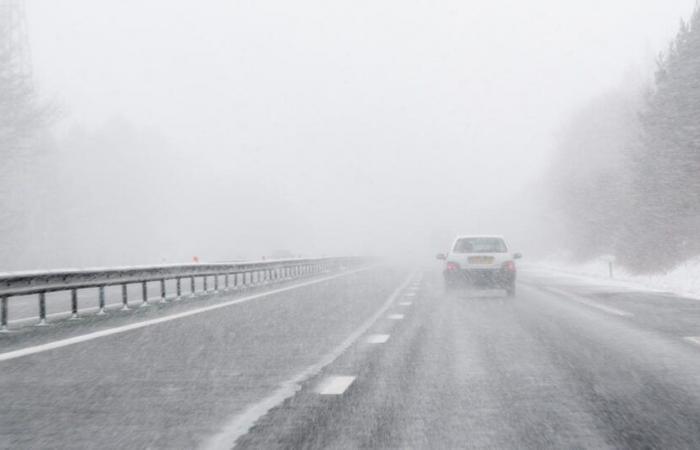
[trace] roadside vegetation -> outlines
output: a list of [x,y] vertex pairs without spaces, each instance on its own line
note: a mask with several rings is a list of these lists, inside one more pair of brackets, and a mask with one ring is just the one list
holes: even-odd
[[683,22],[677,35],[666,52],[659,56],[655,75],[650,83],[629,78],[622,86],[592,101],[578,112],[563,129],[559,137],[557,157],[550,170],[550,186],[554,208],[563,221],[567,245],[575,259],[582,261],[608,254],[614,255],[621,264],[638,273],[650,273],[669,270],[700,254],[700,10],[696,9],[689,23]]

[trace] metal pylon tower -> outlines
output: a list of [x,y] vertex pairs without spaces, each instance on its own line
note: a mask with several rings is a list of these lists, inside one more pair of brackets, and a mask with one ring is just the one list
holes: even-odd
[[32,73],[31,55],[28,36],[26,13],[24,0],[0,0],[0,52],[2,52],[2,57],[7,59],[9,63],[6,69],[11,71],[27,83],[31,83]]

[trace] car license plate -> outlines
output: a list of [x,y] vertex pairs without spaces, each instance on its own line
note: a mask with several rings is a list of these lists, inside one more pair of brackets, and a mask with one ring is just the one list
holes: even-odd
[[474,256],[468,258],[468,263],[471,264],[477,264],[482,265],[493,264],[494,260],[494,257],[488,256]]

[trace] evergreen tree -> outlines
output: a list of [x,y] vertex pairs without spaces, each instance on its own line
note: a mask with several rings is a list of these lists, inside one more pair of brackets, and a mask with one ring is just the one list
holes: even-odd
[[624,254],[629,263],[643,270],[667,269],[689,257],[700,254],[700,10],[696,10],[689,24],[682,23],[679,33],[666,54],[660,58],[654,90],[650,93],[645,107],[640,116],[642,125],[641,148],[634,160],[634,186],[636,211],[628,228],[632,245]]

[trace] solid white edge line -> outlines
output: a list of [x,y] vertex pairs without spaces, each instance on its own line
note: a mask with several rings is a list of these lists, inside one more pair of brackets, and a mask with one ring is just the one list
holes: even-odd
[[357,378],[354,376],[329,376],[321,383],[317,390],[318,394],[323,395],[342,395],[354,381]]
[[576,302],[590,307],[595,308],[610,314],[625,317],[631,317],[634,315],[631,313],[614,308],[591,301],[569,293],[559,289],[555,288],[548,287],[547,290],[554,293],[567,297]]
[[227,307],[276,294],[327,281],[337,278],[368,270],[370,266],[359,269],[280,288],[255,294],[205,307],[193,309],[179,313],[122,326],[112,328],[38,345],[7,352],[0,354],[0,362],[14,359],[72,345],[104,337],[122,333],[154,325],[184,318]]
[[272,409],[294,395],[300,389],[303,382],[316,375],[325,367],[333,362],[362,336],[392,305],[414,276],[412,273],[406,280],[397,287],[375,314],[370,317],[345,340],[317,363],[308,367],[290,379],[284,382],[273,392],[267,397],[249,406],[241,413],[236,415],[224,426],[219,434],[215,435],[200,447],[208,450],[229,449],[233,447],[238,439],[249,431],[259,419]]

